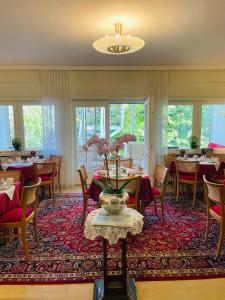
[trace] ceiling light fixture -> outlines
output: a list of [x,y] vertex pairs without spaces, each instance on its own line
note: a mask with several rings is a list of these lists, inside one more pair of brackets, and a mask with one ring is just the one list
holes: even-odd
[[145,46],[145,42],[143,39],[129,35],[122,35],[122,23],[115,23],[115,32],[116,32],[115,36],[108,36],[98,39],[97,40],[93,42],[93,47],[98,51],[105,54],[119,55],[124,54],[132,53],[138,51]]

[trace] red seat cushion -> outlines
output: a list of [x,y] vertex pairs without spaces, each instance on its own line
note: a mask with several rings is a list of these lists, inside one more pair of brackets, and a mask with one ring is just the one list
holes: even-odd
[[129,195],[128,205],[129,204],[135,204],[135,195]]
[[223,175],[217,175],[215,178],[215,179],[220,180],[225,180],[225,176]]
[[160,190],[156,187],[153,187],[152,190],[152,195],[155,196],[153,195],[157,196],[155,195],[161,195],[161,194]]
[[[216,214],[221,215],[221,205],[215,205],[210,208],[216,213]],[[225,205],[224,208],[225,210]]]
[[[180,174],[179,179],[191,181],[195,181],[195,175],[189,174],[184,174],[182,175],[181,176]],[[198,175],[197,180],[201,180],[201,176],[200,178]]]
[[47,175],[43,175],[41,176],[40,177],[42,182],[47,181],[49,181],[53,179],[49,176]]
[[[0,217],[0,221],[1,223],[16,222],[20,222],[22,217],[22,208],[18,207],[17,208],[13,208],[13,209],[7,212],[3,215]],[[32,213],[32,209],[30,208],[26,208],[26,217],[27,217]]]
[[89,189],[88,187],[86,190],[85,188],[85,194],[88,195],[89,195],[90,190]]

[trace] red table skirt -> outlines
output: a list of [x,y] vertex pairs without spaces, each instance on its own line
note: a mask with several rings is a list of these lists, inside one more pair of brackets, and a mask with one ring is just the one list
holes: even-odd
[[17,170],[21,170],[21,176],[20,180],[23,184],[24,180],[26,182],[28,181],[33,182],[34,180],[33,169],[33,165],[23,166],[25,165],[20,165],[16,166],[9,166],[7,169],[7,171]]
[[[223,168],[225,168],[225,162],[221,162],[217,173],[215,166],[210,164],[199,164],[199,168],[200,176],[201,176],[205,175],[207,179],[211,179],[215,176],[219,174],[223,174]],[[169,174],[173,174],[177,172],[176,171],[175,161],[172,161],[169,168]]]
[[13,208],[18,207],[20,202],[21,188],[21,183],[19,182],[18,181],[15,185],[15,189],[14,193],[13,198],[11,201],[8,196],[8,195],[4,193],[0,193],[0,216],[2,215]]
[[[140,199],[145,202],[145,205],[148,205],[152,200],[152,192],[150,180],[148,176],[143,176],[141,180],[140,191]],[[99,196],[102,191],[101,187],[97,185],[92,181],[90,186],[89,189],[89,194],[91,198],[95,201],[98,201],[99,197]],[[97,176],[94,176],[93,179],[96,179],[101,180],[101,177]]]

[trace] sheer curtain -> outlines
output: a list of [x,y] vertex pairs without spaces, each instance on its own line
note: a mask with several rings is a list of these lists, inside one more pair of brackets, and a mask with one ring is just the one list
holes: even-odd
[[168,143],[167,142],[167,138],[168,108],[168,71],[148,71],[147,80],[148,85],[147,89],[150,102],[150,130],[149,134],[150,162],[150,171],[152,174],[155,164],[164,164],[164,156],[167,152]]
[[70,93],[70,71],[42,70],[40,73],[41,93],[42,97],[44,137],[44,147],[43,151],[45,156],[49,156],[51,154],[59,154],[63,156],[62,160],[61,177],[62,186],[69,187],[74,185],[74,173],[75,173],[73,152],[74,154],[74,144],[72,124],[73,124],[72,109],[72,103]]

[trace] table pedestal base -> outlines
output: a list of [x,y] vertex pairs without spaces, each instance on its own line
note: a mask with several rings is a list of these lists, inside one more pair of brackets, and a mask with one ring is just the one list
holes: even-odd
[[95,280],[94,291],[93,296],[93,300],[137,300],[137,296],[135,280],[136,279],[130,278],[128,279],[127,280],[127,292],[123,290],[120,285],[120,282],[112,282],[110,286],[110,283],[108,287],[108,291],[105,296],[104,294],[104,281],[103,279],[99,280]]

